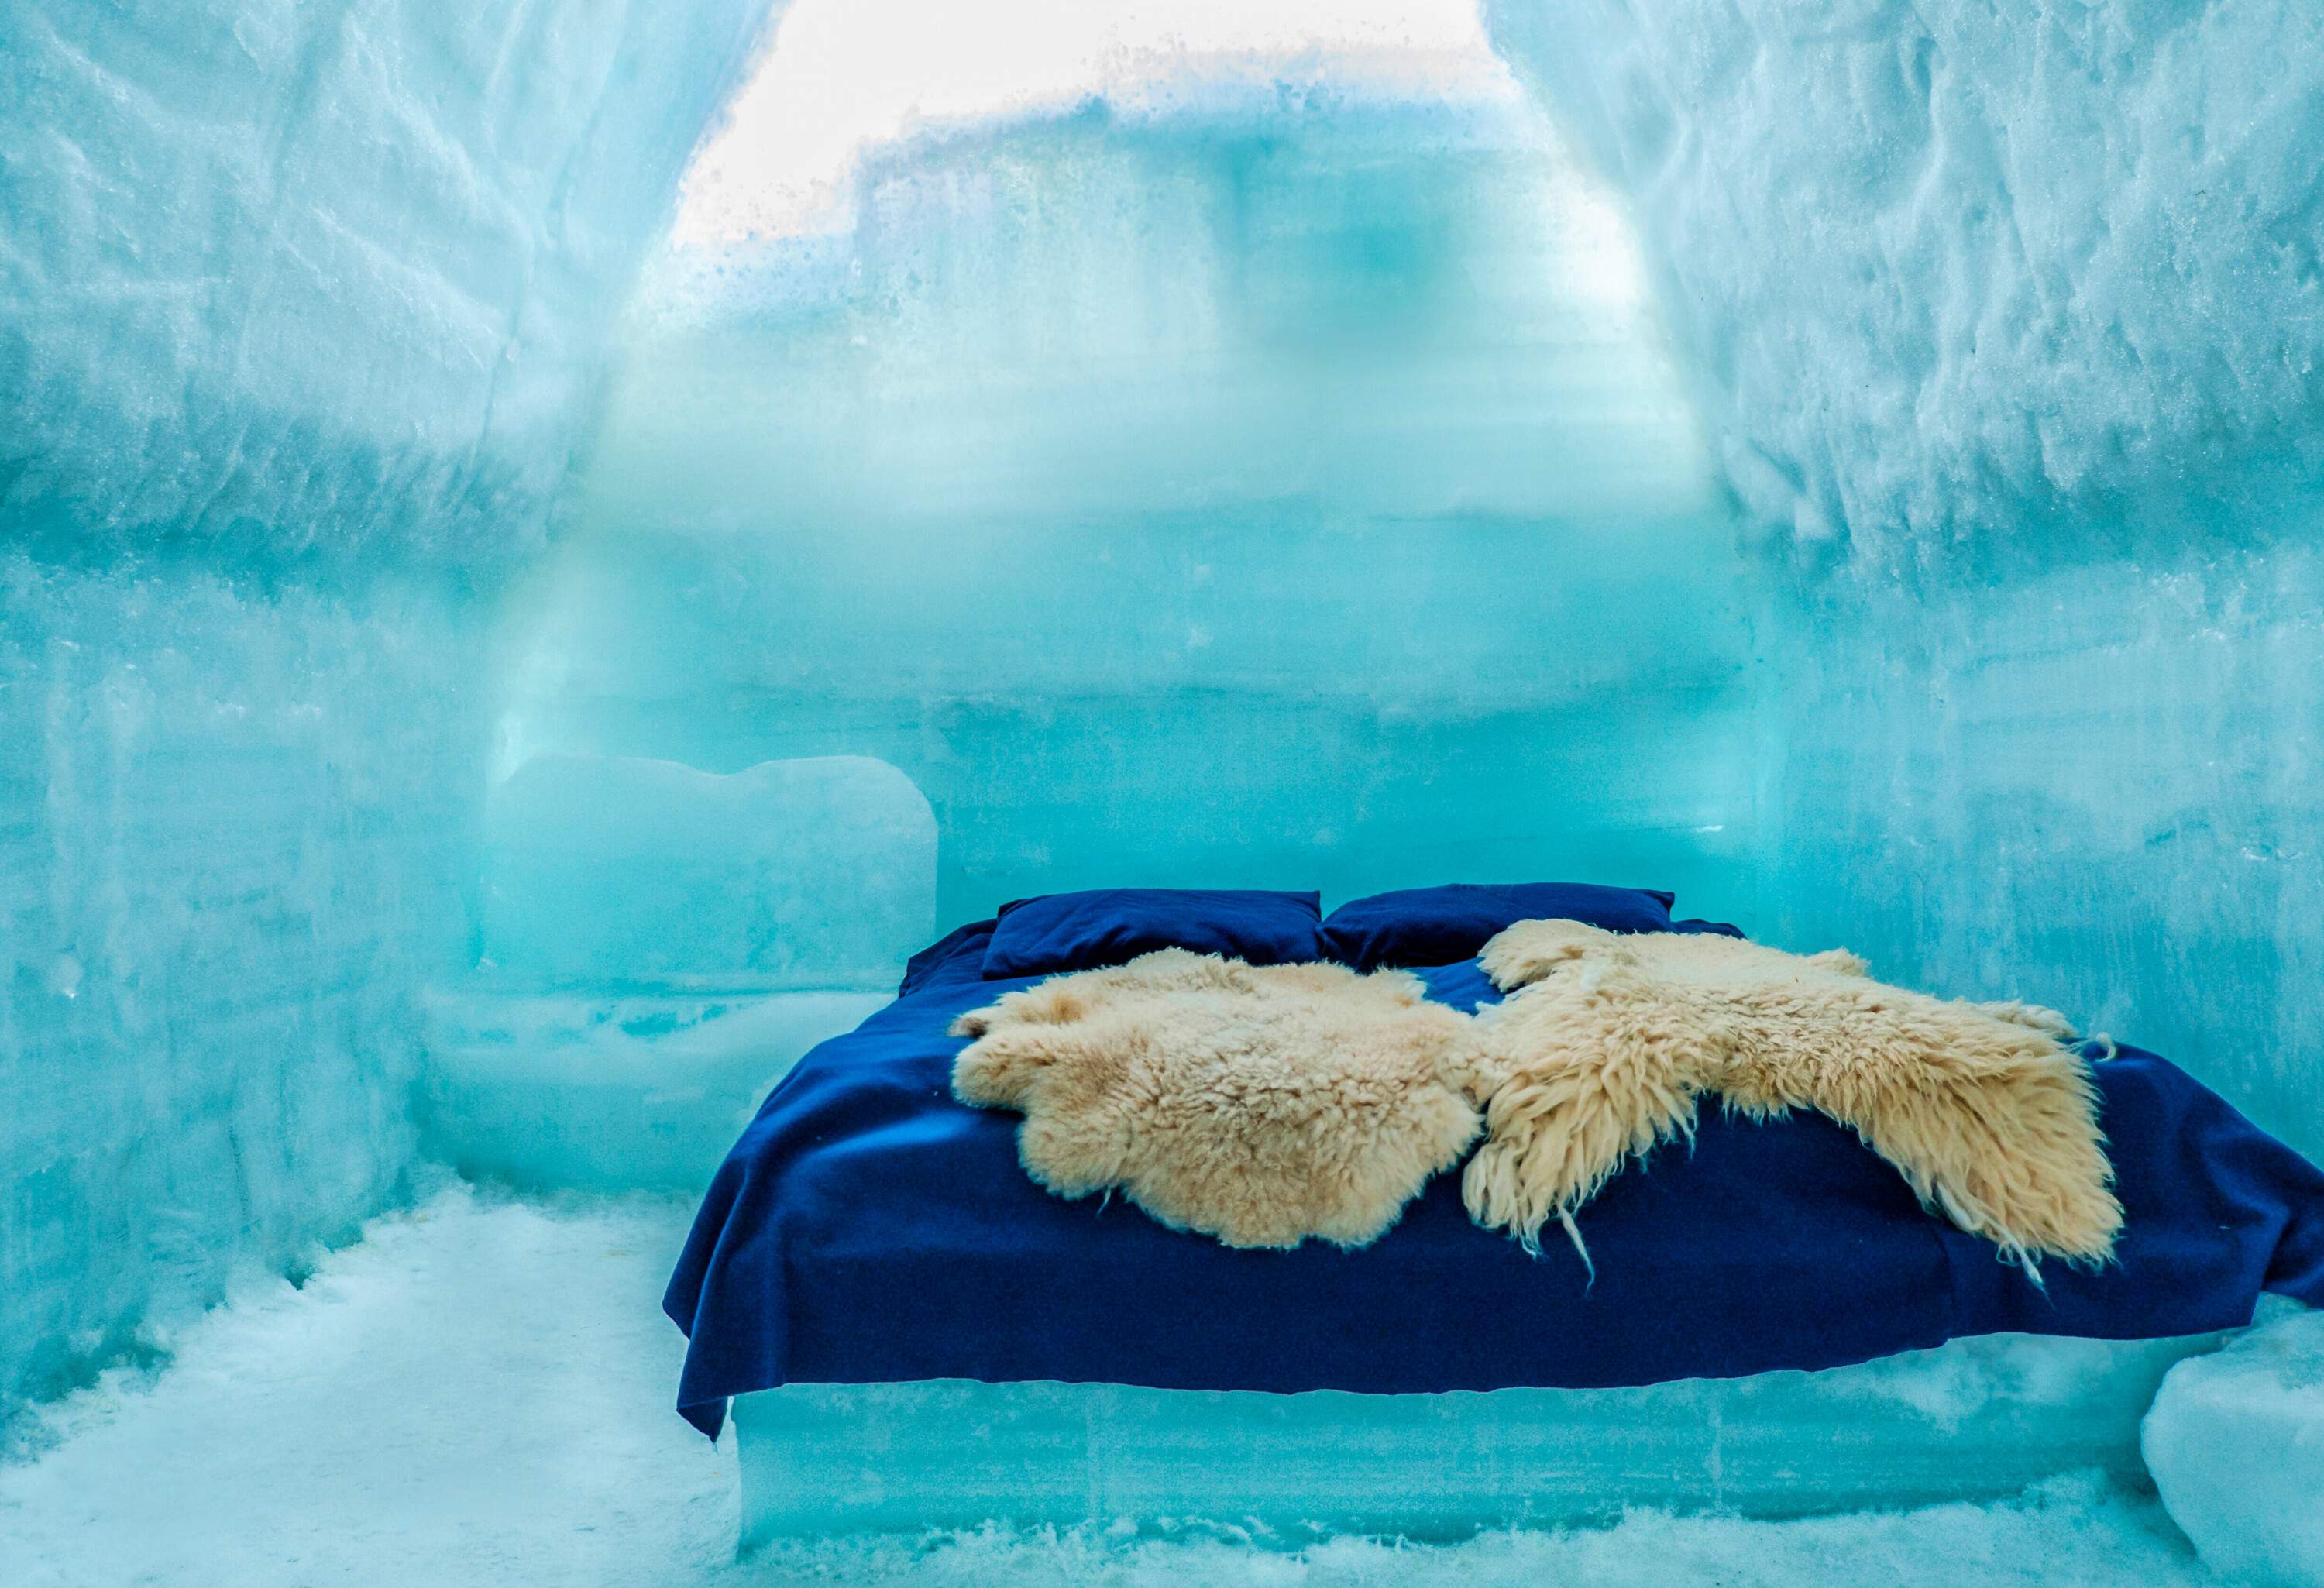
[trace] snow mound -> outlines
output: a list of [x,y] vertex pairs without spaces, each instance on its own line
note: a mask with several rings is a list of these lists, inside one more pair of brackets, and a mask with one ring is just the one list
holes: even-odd
[[2255,1328],[2218,1353],[2183,1362],[2169,1372],[2144,1426],[2143,1450],[2170,1515],[2191,1538],[2205,1563],[2234,1581],[2286,1588],[2324,1582],[2324,1313],[2297,1311]]

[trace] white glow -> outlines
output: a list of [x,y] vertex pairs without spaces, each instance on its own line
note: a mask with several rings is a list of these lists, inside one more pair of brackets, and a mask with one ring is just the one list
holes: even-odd
[[1644,263],[1628,221],[1605,190],[1568,166],[1558,212],[1564,234],[1562,263],[1571,291],[1609,309],[1637,310],[1645,304]]
[[1297,78],[1393,84],[1427,92],[1509,92],[1508,76],[1484,37],[1472,0],[798,0],[784,17],[767,60],[733,105],[728,124],[699,153],[687,178],[675,240],[690,245],[840,226],[844,180],[861,150],[922,124],[1052,105],[1196,69],[1221,76],[1250,71],[1255,60]]

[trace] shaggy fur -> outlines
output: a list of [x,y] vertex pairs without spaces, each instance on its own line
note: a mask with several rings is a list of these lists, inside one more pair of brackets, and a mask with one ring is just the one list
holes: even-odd
[[1029,1175],[1055,1193],[1074,1198],[1116,1186],[1164,1223],[1212,1234],[1233,1247],[1293,1247],[1310,1235],[1357,1248],[1383,1234],[1426,1179],[1455,1164],[1479,1130],[1475,1026],[1465,1015],[1424,1000],[1420,982],[1404,972],[1357,973],[1328,964],[1263,967],[1167,948],[1115,968],[1056,977],[959,1018],[952,1031],[976,1039],[955,1058],[952,1089],[964,1103],[1022,1111],[1019,1153]]
[[1485,1128],[1462,1184],[1471,1214],[1533,1247],[1554,1219],[1582,1246],[1572,1215],[1631,1157],[1692,1130],[1702,1093],[1757,1118],[1812,1107],[1850,1127],[1900,1170],[1923,1203],[2031,1267],[2043,1255],[2097,1262],[2109,1255],[2120,1222],[2089,1076],[2060,1015],[2034,1006],[1946,1002],[1868,980],[1864,962],[1843,949],[1802,957],[1720,936],[1616,935],[1569,920],[1536,920],[1514,925],[1486,946],[1482,965],[1509,997],[1473,1019],[1425,1001],[1416,977],[1320,964],[1265,967],[1167,948],[1119,967],[1056,977],[958,1018],[953,1034],[975,1039],[955,1059],[952,1088],[964,1103],[1020,1111],[1019,1158],[1036,1181],[1069,1198],[1120,1186],[1157,1219],[1240,1246],[1290,1247],[1313,1235],[1354,1248],[1378,1238],[1429,1177],[1452,1165]]
[[1571,1216],[1628,1158],[1692,1129],[1699,1094],[1715,1090],[1729,1107],[1758,1118],[1812,1107],[1850,1127],[1900,1171],[1924,1203],[2027,1264],[2046,1254],[2094,1262],[2108,1257],[2121,1218],[2084,1063],[2060,1042],[2074,1033],[2059,1014],[2023,1004],[1948,1002],[1867,980],[1864,962],[1843,949],[1802,957],[1723,936],[1618,935],[1564,919],[1517,923],[1487,944],[1481,964],[1509,997],[1476,1020],[1497,1070],[1487,1110],[1487,1141],[1467,1167],[1463,1189],[1471,1215],[1532,1245],[1552,1218],[1574,1233]]

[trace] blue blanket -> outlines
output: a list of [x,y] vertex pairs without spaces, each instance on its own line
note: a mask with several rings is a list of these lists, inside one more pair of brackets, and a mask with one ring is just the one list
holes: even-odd
[[[2049,1263],[2039,1286],[1983,1242],[1923,1212],[1897,1173],[1844,1129],[1812,1114],[1759,1124],[1706,1110],[1692,1149],[1674,1144],[1625,1169],[1578,1216],[1597,1269],[1593,1283],[1570,1246],[1546,1244],[1539,1260],[1467,1218],[1454,1173],[1436,1178],[1381,1241],[1352,1253],[1312,1242],[1290,1252],[1240,1251],[1159,1226],[1126,1201],[1061,1201],[1029,1182],[1015,1158],[1016,1116],[960,1106],[949,1094],[953,1017],[1028,982],[981,980],[982,939],[970,933],[922,957],[900,1001],[809,1054],[769,1098],[715,1176],[669,1288],[664,1307],[689,1338],[679,1411],[715,1438],[729,1397],[788,1383],[931,1380],[1106,1381],[1165,1388],[1399,1391],[1614,1386],[1840,1365],[1996,1330],[2117,1338],[2184,1335],[2247,1324],[2262,1289],[2324,1306],[2324,1176],[2164,1059],[2129,1047],[2093,1066],[2126,1220],[2116,1262],[2095,1273]],[[1423,973],[1434,998],[1464,1011],[1499,997],[1472,961]]]

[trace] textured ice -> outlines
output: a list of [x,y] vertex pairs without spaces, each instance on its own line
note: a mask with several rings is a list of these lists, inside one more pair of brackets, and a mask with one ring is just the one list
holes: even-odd
[[0,70],[0,494],[11,539],[57,546],[198,545],[231,555],[438,562],[490,570],[539,540],[549,502],[570,466],[605,325],[661,225],[685,155],[742,67],[769,0],[613,1],[572,9],[498,0],[447,7],[420,0],[303,5],[294,0],[142,0],[129,5],[10,5]]
[[1096,1528],[940,1532],[905,1539],[788,1545],[738,1565],[732,1557],[738,1504],[732,1453],[704,1443],[666,1409],[682,1343],[657,1310],[660,1284],[687,1221],[682,1203],[504,1205],[456,1190],[372,1225],[364,1243],[327,1257],[302,1288],[266,1281],[174,1337],[175,1362],[157,1380],[123,1371],[46,1411],[37,1460],[0,1468],[0,1554],[12,1588],[98,1588],[149,1581],[180,1588],[304,1588],[318,1582],[409,1583],[451,1588],[567,1582],[595,1588],[707,1588],[798,1581],[996,1588],[1103,1581],[1155,1588],[1248,1583],[1257,1588],[1526,1588],[1567,1582],[1642,1588],[1683,1579],[1752,1588],[2189,1588],[2209,1581],[2153,1499],[2088,1476],[2050,1482],[2007,1500],[1781,1523],[1634,1510],[1603,1528],[1486,1534],[1449,1547],[1346,1537],[1315,1544],[1257,1536],[1229,1517],[1143,1537]]
[[2130,518],[2157,512],[2247,532],[2286,482],[2312,485],[2324,466],[2324,13],[2310,4],[2227,3],[1804,5],[1787,0],[1485,0],[1495,43],[1630,199],[1667,313],[1713,414],[1730,480],[1753,509],[1816,540],[1840,534],[1901,562],[1956,531],[2036,539],[2060,511]]
[[2324,1313],[2293,1311],[2254,1330],[2214,1355],[2179,1365],[2169,1373],[2144,1425],[2144,1453],[2170,1515],[2191,1538],[2205,1563],[2232,1581],[2281,1588],[2324,1583]]
[[941,921],[1034,891],[1120,882],[1319,885],[1337,893],[1462,876],[1578,875],[1673,887],[1715,912],[1748,828],[1748,631],[1727,510],[1628,273],[1622,230],[1523,106],[1486,96],[1416,105],[1347,91],[1286,95],[1231,88],[927,133],[860,171],[847,234],[666,259],[637,316],[568,539],[516,608],[514,733],[530,748],[666,757],[721,771],[779,755],[876,754],[926,791],[942,827]]
[[141,1319],[171,1319],[216,1297],[238,1262],[284,1268],[398,1196],[412,1160],[418,988],[471,957],[474,884],[493,690],[476,593],[537,546],[582,435],[609,322],[669,207],[685,152],[747,58],[762,0],[679,0],[679,4],[171,3],[0,6],[0,1413],[139,1344]]
[[484,651],[478,620],[437,594],[379,586],[358,599],[294,591],[263,597],[217,576],[80,575],[0,556],[0,1415],[17,1394],[53,1392],[94,1362],[137,1348],[147,1308],[171,1317],[217,1298],[238,1261],[285,1269],[399,1195],[415,1148],[408,1101],[419,1062],[412,992],[466,957],[468,928],[460,886],[476,819],[469,787],[490,740],[470,683]]
[[676,982],[726,987],[894,988],[908,957],[932,938],[936,832],[927,802],[897,769],[864,756],[836,756],[764,762],[723,777],[666,761],[552,754],[531,758],[492,790],[485,812],[483,960],[494,972],[558,983],[603,986]]
[[2001,582],[1960,572],[1904,587],[1847,576],[1767,614],[1761,904],[1751,919],[1761,933],[1803,946],[1846,941],[1886,974],[1965,996],[2029,996],[2172,1057],[2310,1156],[2324,1156],[2324,807],[2315,799],[2315,746],[2323,743],[2324,559],[2310,546],[2084,562]]

